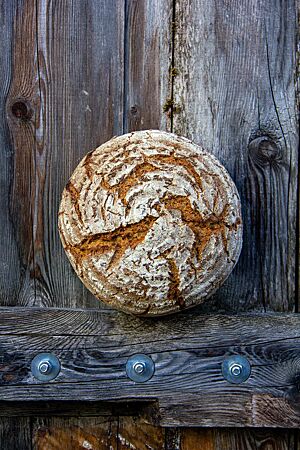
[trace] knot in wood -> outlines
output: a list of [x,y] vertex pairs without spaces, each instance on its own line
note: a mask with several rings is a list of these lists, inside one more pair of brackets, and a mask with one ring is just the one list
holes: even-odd
[[136,115],[138,114],[138,107],[136,105],[132,105],[134,106],[131,106],[130,111],[131,114],[135,116]]
[[12,114],[18,119],[25,121],[27,121],[31,119],[32,115],[32,110],[25,100],[17,100],[12,104],[11,109]]
[[256,138],[250,142],[249,147],[249,152],[250,156],[255,164],[261,167],[269,166],[270,165],[279,164],[281,159],[281,151],[279,147],[270,137],[266,136],[263,136]]
[[85,285],[101,300],[114,307],[133,314],[155,316],[174,312],[201,303],[216,291],[229,275],[237,261],[242,246],[242,226],[239,195],[233,182],[226,170],[214,157],[187,139],[163,131],[151,130],[132,133],[111,139],[84,158],[74,172],[63,193],[59,215],[59,227],[62,243],[73,267]]

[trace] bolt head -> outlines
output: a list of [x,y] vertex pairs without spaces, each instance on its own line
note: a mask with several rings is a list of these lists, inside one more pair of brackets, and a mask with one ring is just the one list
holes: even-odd
[[148,356],[144,354],[135,354],[128,359],[126,365],[126,372],[128,377],[133,381],[138,383],[142,383],[148,381],[153,375],[155,371],[155,366],[153,360]]
[[47,352],[43,352],[38,354],[32,359],[31,364],[31,372],[35,379],[44,382],[50,381],[57,377],[60,371],[61,367],[59,359],[55,355]]
[[43,374],[48,374],[51,370],[52,367],[50,362],[48,361],[43,361],[39,364],[38,368],[39,372]]
[[231,374],[236,377],[237,377],[241,375],[242,371],[243,368],[241,364],[239,364],[235,363],[231,365],[230,370]]
[[141,362],[136,362],[133,367],[133,368],[135,372],[135,373],[140,374],[141,374],[145,371],[146,367],[145,363]]
[[232,355],[225,359],[222,363],[222,373],[224,378],[229,382],[235,384],[239,384],[245,382],[249,377],[251,373],[251,366],[247,358],[240,355]]

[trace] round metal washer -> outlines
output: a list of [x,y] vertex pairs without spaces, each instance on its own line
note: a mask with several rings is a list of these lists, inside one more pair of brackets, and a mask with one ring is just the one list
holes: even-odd
[[[46,382],[52,380],[59,374],[60,370],[60,362],[58,358],[54,354],[48,353],[40,353],[34,357],[31,363],[31,371],[33,375],[37,380]],[[45,371],[46,366],[49,368]]]
[[232,355],[232,356],[224,360],[222,364],[222,373],[225,379],[229,382],[235,384],[239,384],[247,380],[251,373],[251,367],[249,362],[246,358],[239,355]]
[[132,381],[139,382],[145,382],[149,380],[153,376],[155,369],[154,363],[152,359],[146,355],[141,354],[137,354],[129,358],[126,364],[126,371],[127,375]]

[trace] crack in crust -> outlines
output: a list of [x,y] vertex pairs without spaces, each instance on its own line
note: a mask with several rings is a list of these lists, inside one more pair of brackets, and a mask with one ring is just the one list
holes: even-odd
[[[119,227],[112,232],[100,233],[91,236],[82,240],[79,244],[66,246],[66,250],[70,251],[73,255],[77,265],[81,264],[83,259],[93,255],[100,255],[113,250],[114,252],[110,262],[106,269],[108,271],[117,266],[122,257],[127,249],[134,249],[136,246],[144,241],[145,237],[157,219],[156,217],[148,216],[146,218],[137,223]],[[203,219],[200,213],[193,209],[188,198],[183,196],[170,196],[166,195],[161,201],[161,205],[157,205],[155,209],[161,213],[163,206],[168,210],[174,209],[180,212],[182,221],[191,228],[195,236],[194,249],[197,260],[201,261],[203,250],[213,234],[221,234],[224,251],[228,254],[226,233],[226,229],[236,229],[241,222],[239,218],[233,225],[228,225],[224,222],[226,215],[226,207],[219,216],[212,215],[206,220]]]
[[168,299],[170,303],[174,302],[176,306],[177,304],[181,310],[185,308],[185,302],[182,294],[180,290],[180,280],[179,271],[176,262],[177,261],[173,258],[166,257],[166,258],[168,262],[170,274],[169,280],[169,284]]
[[146,162],[137,166],[133,169],[131,173],[115,186],[113,190],[118,192],[119,197],[126,206],[128,203],[126,199],[126,195],[129,190],[138,183],[145,174],[151,172],[159,170],[154,165],[148,162]]
[[[63,198],[70,197],[71,210],[65,211],[62,205],[59,214],[59,229],[64,248],[80,278],[94,294],[106,302],[125,311],[140,315],[157,315],[175,311],[201,302],[225,280],[235,264],[240,252],[242,227],[238,194],[232,181],[223,167],[210,155],[188,141],[164,132],[147,131],[133,133],[112,140],[87,155],[66,186]],[[103,220],[104,225],[114,215],[120,217],[123,213],[122,221],[112,231],[92,232],[88,220]],[[144,194],[147,200],[144,207],[148,208],[146,215],[140,217],[136,209]],[[143,191],[143,186],[151,180],[154,191]],[[97,260],[102,261],[98,269],[94,265]],[[86,213],[88,207],[91,211],[88,219]],[[105,195],[103,204],[98,198]],[[77,228],[75,217],[82,228]]]
[[155,217],[147,216],[145,219],[137,223],[119,227],[119,228],[111,232],[96,234],[82,240],[79,244],[71,246],[67,246],[66,250],[70,251],[74,257],[77,265],[81,264],[83,259],[95,255],[100,255],[104,253],[107,253],[112,250],[115,251],[107,268],[107,272],[117,265],[125,252],[129,248],[134,249],[139,243],[143,242],[146,235],[151,228],[156,219]]
[[81,225],[83,225],[83,221],[81,211],[79,205],[79,193],[71,181],[69,181],[66,186],[65,190],[70,194],[71,200],[73,204],[79,221]]

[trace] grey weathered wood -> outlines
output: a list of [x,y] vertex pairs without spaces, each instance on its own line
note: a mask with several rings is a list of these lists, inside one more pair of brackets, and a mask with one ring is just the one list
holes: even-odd
[[253,309],[282,311],[293,310],[295,303],[295,233],[296,228],[298,128],[295,85],[297,12],[294,0],[239,1],[176,0],[174,67],[177,75],[174,79],[174,102],[180,106],[174,116],[174,131],[201,143],[222,161],[234,179],[240,192],[243,208],[244,230],[244,244],[242,254],[236,269],[215,297],[215,309],[242,311]]
[[73,170],[83,155],[113,136],[122,133],[124,59],[124,2],[120,0],[102,0],[100,8],[98,2],[87,2],[75,1],[70,4],[63,1],[49,3],[39,0],[37,7],[37,41],[39,60],[41,111],[43,118],[40,125],[38,136],[39,152],[36,156],[38,165],[40,169],[35,178],[35,186],[38,193],[35,199],[35,211],[37,215],[37,225],[35,253],[36,275],[36,304],[51,306],[101,306],[82,285],[73,272],[62,249],[57,229],[57,221],[58,207],[62,190]]
[[[295,309],[294,289],[296,288],[294,239],[297,213],[296,202],[298,135],[296,105],[296,88],[294,82],[296,52],[297,6],[296,2],[223,1],[213,2],[198,0],[176,0],[176,13],[175,32],[173,101],[176,105],[176,113],[173,118],[174,130],[202,143],[223,162],[236,182],[242,198],[245,229],[244,238],[244,247],[240,261],[233,273],[208,306],[209,311],[243,311],[251,309],[284,311]],[[209,448],[242,448],[242,444],[236,444],[235,432],[229,433],[220,446],[217,441],[220,436],[216,429],[213,439],[204,444]],[[290,434],[275,442],[270,433],[264,432],[261,440],[285,449],[289,446]],[[260,448],[254,434],[240,432],[240,438],[246,448]],[[194,448],[197,442],[193,439],[186,448]],[[192,432],[186,432],[185,436],[192,436]]]
[[124,93],[125,97],[124,110],[124,133],[137,130],[148,129],[163,129],[170,132],[171,124],[171,116],[164,112],[164,105],[171,96],[171,76],[170,71],[172,56],[172,40],[173,0],[142,0],[129,0],[124,2],[126,10],[125,35],[125,62]]
[[[0,320],[1,376],[0,399],[5,401],[36,400],[87,400],[120,401],[137,400],[158,402],[160,423],[164,425],[246,426],[297,427],[300,423],[298,364],[300,356],[300,316],[284,314],[218,316],[212,315],[195,315],[191,312],[159,320],[134,318],[113,311],[36,309],[16,308],[12,309],[1,309]],[[51,351],[59,357],[62,367],[59,376],[50,383],[40,383],[33,379],[29,368],[32,358],[41,351]],[[232,354],[241,354],[247,357],[252,367],[251,377],[242,385],[231,385],[222,377],[221,366],[223,359]],[[137,353],[149,354],[155,363],[156,370],[152,379],[143,384],[136,384],[127,378],[125,368],[128,357]],[[18,323],[17,330],[12,328],[13,323]]]
[[[83,155],[114,135],[122,133],[123,122],[124,36],[124,4],[121,0],[103,1],[100,9],[97,2],[51,2],[30,0],[9,3],[7,23],[3,33],[7,47],[7,39],[12,40],[12,56],[5,52],[8,69],[5,74],[8,79],[3,81],[2,99],[11,83],[6,104],[9,128],[13,146],[12,153],[7,144],[5,165],[12,171],[5,171],[4,189],[9,193],[4,195],[4,247],[12,241],[11,249],[4,261],[2,276],[10,272],[9,283],[3,283],[2,304],[17,304],[33,306],[100,306],[99,302],[85,289],[73,272],[61,246],[57,229],[57,213],[62,190],[73,170]],[[7,215],[9,215],[9,222],[5,229]],[[16,295],[12,289],[18,290]]]
[[[295,129],[294,88],[293,81],[295,46],[294,4],[286,2],[281,6],[290,10],[286,13],[278,12],[278,3],[269,7],[266,3],[254,2],[177,2],[177,19],[175,65],[178,71],[174,88],[174,101],[180,104],[182,112],[174,116],[175,131],[181,131],[200,140],[223,161],[238,184],[244,204],[246,227],[244,251],[240,263],[222,291],[215,298],[215,309],[233,310],[249,308],[285,310],[294,308],[293,293],[294,284],[293,237],[296,211],[295,204],[295,172],[292,165],[298,138],[293,136]],[[284,124],[284,133],[289,132],[286,159],[281,161],[282,136],[278,129],[277,112]],[[249,159],[247,155],[248,139],[266,134],[276,141],[275,147],[271,139],[263,149],[257,140],[249,149]],[[276,60],[270,51],[266,54],[266,37],[271,51],[277,50],[284,60],[284,71],[276,69]],[[240,437],[249,448],[257,448],[255,436],[241,432]],[[234,431],[224,439],[220,448],[234,448],[235,436]],[[281,31],[275,21],[280,21],[284,31],[284,46],[282,40],[276,41],[274,34]],[[282,440],[275,440],[279,448],[287,448],[288,436]],[[218,448],[218,429],[210,444],[212,448]],[[264,432],[264,440],[271,442],[271,436]],[[292,198],[287,197],[288,188],[294,193]],[[282,264],[282,260],[288,260],[288,269]],[[289,124],[288,109],[293,110],[290,114],[292,119]],[[288,100],[282,109],[282,97]],[[273,107],[274,102],[280,105],[277,111]],[[274,88],[274,92],[270,92],[269,82]],[[289,165],[284,167],[284,163],[290,159]],[[268,235],[273,235],[272,240],[268,239]],[[264,21],[268,24],[264,31]],[[250,110],[254,102],[257,106]],[[289,173],[294,180],[289,180]]]
[[[30,268],[32,257],[32,232],[30,182],[32,176],[31,165],[31,157],[27,150],[33,143],[32,121],[26,114],[26,104],[23,111],[17,106],[12,113],[12,107],[20,98],[32,96],[33,86],[35,82],[34,67],[30,64],[20,67],[18,72],[14,56],[15,52],[19,52],[22,39],[25,21],[32,31],[26,34],[26,44],[30,52],[35,31],[34,18],[28,17],[28,8],[21,1],[1,2],[0,4],[0,34],[0,63],[1,67],[0,80],[0,109],[1,113],[0,124],[0,164],[1,168],[0,185],[0,230],[0,250],[1,254],[0,269],[0,305],[7,305],[22,304],[25,295],[32,290],[33,282],[30,278]],[[11,137],[8,125],[14,123],[16,135]],[[12,78],[14,70],[16,71],[15,84],[19,86],[16,91],[12,85]],[[22,150],[18,152],[20,145],[21,136],[24,136]],[[21,173],[27,175],[22,180]],[[18,120],[15,114],[21,114]],[[29,8],[30,2],[26,2]],[[15,48],[12,42],[16,42]],[[9,91],[11,96],[7,98]]]
[[[95,2],[50,2],[29,0],[11,3],[7,13],[6,26],[3,30],[3,41],[6,50],[8,39],[13,41],[13,56],[5,50],[7,68],[4,72],[3,89],[3,102],[10,83],[6,109],[12,142],[12,151],[8,148],[3,164],[8,167],[2,184],[7,193],[3,198],[3,220],[4,256],[7,252],[7,242],[12,241],[8,255],[4,262],[2,273],[10,272],[9,283],[3,282],[2,305],[17,303],[30,306],[91,307],[102,306],[85,288],[75,275],[62,249],[57,230],[57,212],[62,190],[76,165],[86,153],[117,134],[134,129],[167,127],[163,105],[170,94],[169,69],[171,51],[169,38],[172,16],[172,0],[163,5],[159,2],[144,2],[115,0],[102,2],[101,7]],[[20,109],[17,116],[11,111],[18,100]],[[20,265],[21,273],[15,271]]]
[[[0,17],[1,25],[0,121],[1,165],[0,304],[8,305],[98,306],[98,302],[81,286],[68,265],[59,243],[55,218],[60,192],[69,175],[83,154],[114,134],[134,129],[160,127],[169,129],[173,121],[174,130],[201,141],[220,158],[235,179],[242,194],[246,224],[246,243],[240,264],[212,305],[217,310],[274,309],[280,311],[294,309],[294,260],[296,140],[294,85],[296,15],[294,2],[223,1],[217,2],[195,0],[159,2],[129,0],[108,2],[84,2],[8,1],[2,0]],[[24,335],[4,336],[3,347],[9,344],[21,353],[29,341],[29,352],[38,346],[42,350],[50,343],[51,329],[57,319],[59,335],[64,334],[65,311],[62,317],[38,316],[40,334],[33,338],[39,345]],[[266,398],[255,396],[257,423],[273,425],[285,411],[287,427],[295,421],[295,412],[282,400]],[[222,443],[244,442],[248,449],[262,446],[265,441],[279,448],[287,448],[289,440],[272,439],[269,432],[262,435],[260,442],[247,431],[237,439],[235,432]],[[79,319],[80,337],[72,335],[72,340],[79,340],[92,329],[95,334],[103,332],[92,324],[95,319],[93,315],[85,324]],[[211,397],[197,399],[193,393],[187,418],[197,426],[194,403],[210,405]],[[164,336],[178,325],[178,334],[185,331],[178,320],[163,321]],[[171,58],[173,63],[174,86],[169,86],[165,71]],[[22,442],[23,432],[7,422],[7,428]],[[21,329],[25,335],[35,323],[27,316]],[[291,347],[287,361],[293,370],[297,360]],[[78,316],[75,312],[66,330],[76,330]],[[16,316],[6,322],[6,330],[16,331]],[[170,403],[165,405],[165,418],[176,412]],[[176,44],[173,50],[170,23],[173,18]],[[217,449],[218,431],[211,447]],[[21,105],[12,112],[12,108],[20,99]],[[254,140],[267,135],[268,141]],[[43,324],[46,328],[46,337],[40,328]],[[172,18],[172,3],[177,6]],[[67,346],[68,337],[59,344]],[[278,378],[284,379],[280,366]],[[60,338],[54,338],[54,350]],[[5,100],[9,130],[5,117]],[[118,317],[123,324],[129,319]],[[143,334],[144,324],[137,329]],[[246,397],[241,393],[241,405]],[[202,324],[197,322],[195,333]],[[272,336],[268,327],[265,335]],[[149,330],[145,335],[153,339]],[[175,338],[173,350],[178,346]],[[163,105],[167,111],[164,119]]]

